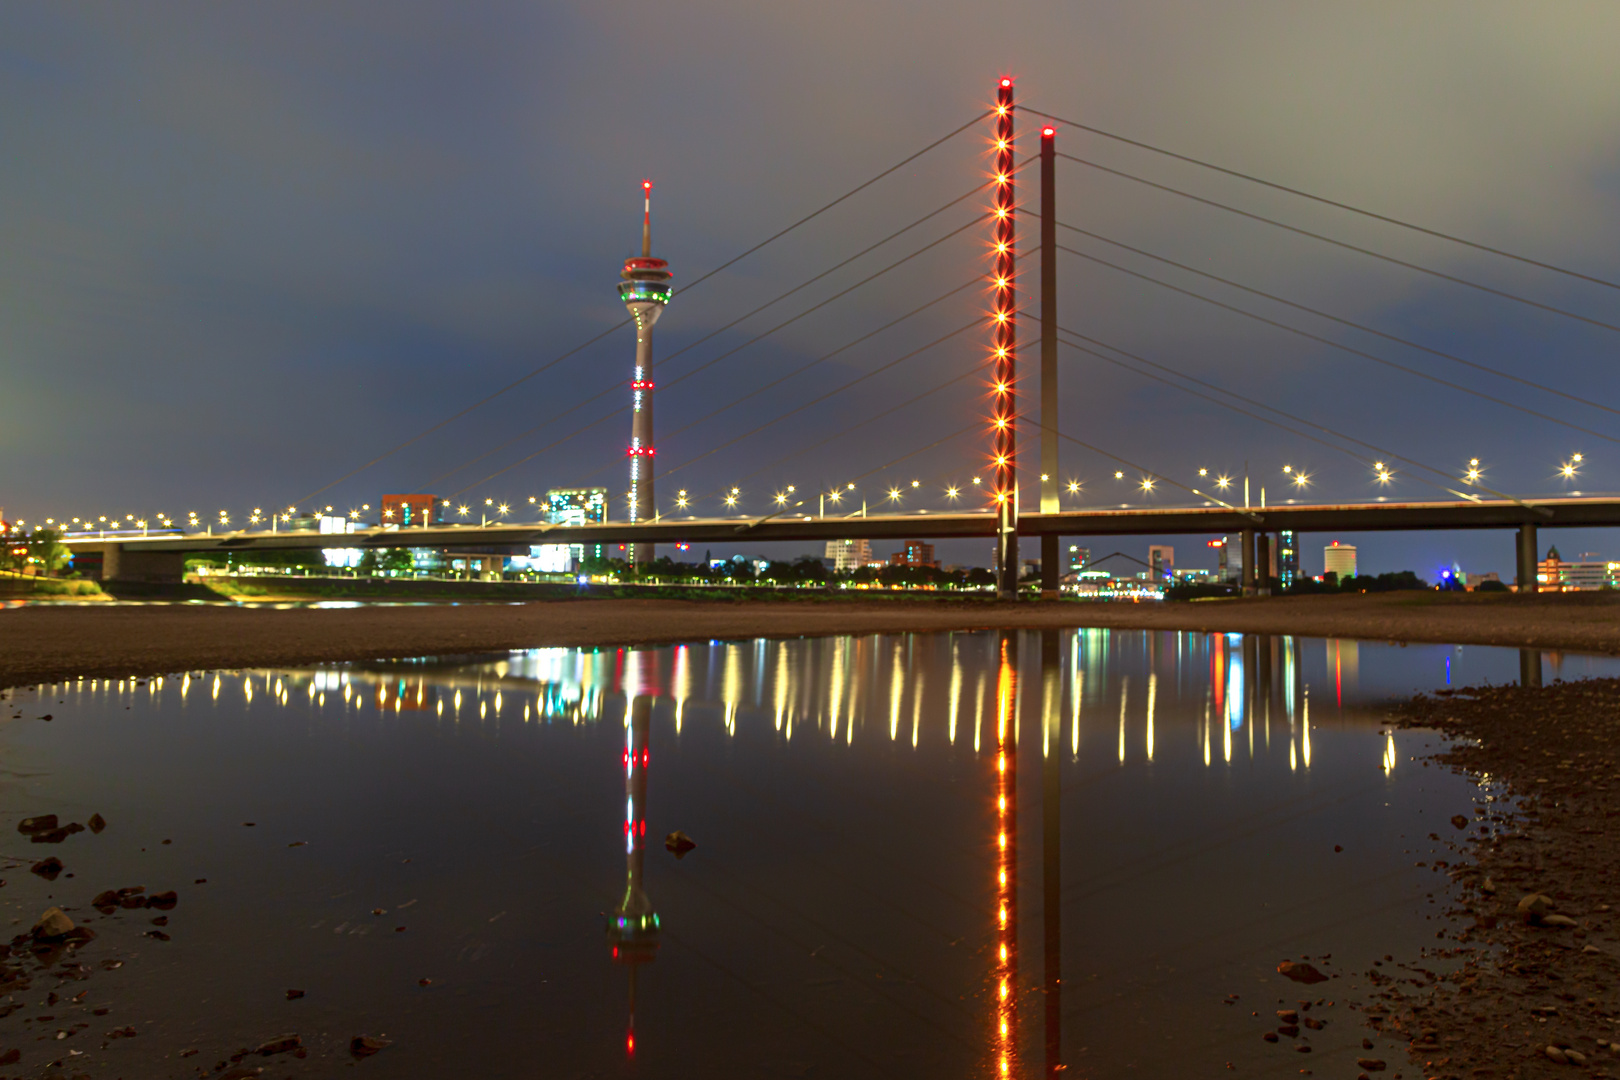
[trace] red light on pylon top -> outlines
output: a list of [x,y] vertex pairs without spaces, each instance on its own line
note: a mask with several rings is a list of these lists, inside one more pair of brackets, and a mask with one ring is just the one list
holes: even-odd
[[1051,138],[1055,136],[1055,127],[1047,126],[1042,128],[1041,133],[1042,138]]
[[1001,87],[1006,88],[1010,88],[1012,85],[1012,80],[1009,78],[1003,78],[1000,82]]

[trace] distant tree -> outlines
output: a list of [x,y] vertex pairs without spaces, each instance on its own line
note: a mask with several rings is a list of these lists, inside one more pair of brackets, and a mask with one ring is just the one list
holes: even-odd
[[981,567],[975,567],[967,572],[965,582],[967,586],[976,588],[995,587],[997,583],[996,576],[992,570]]
[[45,576],[53,576],[72,560],[72,550],[60,542],[60,535],[56,530],[48,528],[36,528],[30,534],[26,545],[28,550],[27,558],[36,565],[40,566]]
[[1475,588],[1475,592],[1510,592],[1508,585],[1499,580],[1492,579],[1480,582]]

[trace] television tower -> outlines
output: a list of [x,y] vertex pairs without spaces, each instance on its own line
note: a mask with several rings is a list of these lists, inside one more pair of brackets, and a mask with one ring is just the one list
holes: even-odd
[[[635,371],[632,383],[633,412],[631,440],[628,450],[630,482],[628,498],[628,517],[631,522],[657,518],[654,484],[655,450],[653,436],[652,330],[672,294],[668,262],[651,256],[650,197],[652,183],[644,180],[644,216],[641,257],[626,259],[618,288],[620,295],[636,324],[637,340]],[[631,561],[634,566],[650,563],[654,557],[654,543],[642,542],[631,545]]]

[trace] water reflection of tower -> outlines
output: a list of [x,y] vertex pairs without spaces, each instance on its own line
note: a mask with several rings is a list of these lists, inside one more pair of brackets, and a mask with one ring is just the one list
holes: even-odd
[[996,701],[997,743],[996,750],[997,866],[996,883],[997,907],[994,1008],[996,1073],[1000,1078],[1012,1076],[1018,1047],[1017,1014],[1018,982],[1016,740],[1018,710],[1017,681],[1018,656],[1016,632],[1004,631],[1000,634]]
[[608,935],[614,962],[628,965],[630,1009],[625,1050],[633,1056],[635,1049],[635,1015],[637,968],[654,959],[659,945],[659,918],[642,884],[645,842],[645,808],[648,759],[648,738],[653,697],[639,694],[629,702],[624,759],[626,802],[624,831],[627,863],[627,877],[625,891],[609,925]]

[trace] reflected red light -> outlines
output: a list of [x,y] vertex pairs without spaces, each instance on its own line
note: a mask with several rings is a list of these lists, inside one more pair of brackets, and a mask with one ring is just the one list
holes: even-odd
[[633,1056],[635,1049],[635,1037],[633,1031],[627,1034],[626,1048],[627,1046],[627,1054]]

